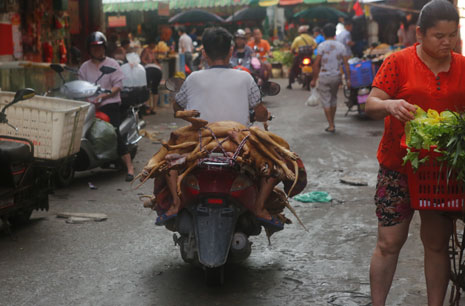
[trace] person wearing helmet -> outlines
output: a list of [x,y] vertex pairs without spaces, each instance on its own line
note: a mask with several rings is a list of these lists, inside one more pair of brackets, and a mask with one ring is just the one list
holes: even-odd
[[234,47],[232,55],[230,61],[231,66],[234,67],[238,66],[242,66],[247,69],[250,69],[251,61],[253,53],[253,50],[246,44],[247,40],[245,31],[239,28],[234,35]]
[[97,83],[104,89],[110,89],[112,93],[103,93],[88,102],[94,103],[97,109],[107,115],[110,119],[110,123],[116,128],[118,144],[118,152],[127,167],[126,181],[132,181],[134,177],[134,169],[128,149],[124,143],[118,129],[121,122],[120,111],[121,98],[120,97],[120,91],[123,86],[122,83],[124,76],[117,61],[111,58],[106,56],[107,41],[105,35],[100,32],[94,32],[89,35],[87,42],[87,50],[91,58],[83,63],[78,71],[79,79],[93,83],[101,76],[100,67],[107,66],[117,69],[112,73],[104,75]]
[[294,59],[292,67],[289,74],[289,83],[286,89],[292,89],[292,85],[300,72],[300,63],[304,56],[312,56],[314,49],[318,46],[313,37],[308,34],[309,30],[309,25],[301,25],[298,29],[299,36],[295,38],[291,46],[291,51],[294,55]]

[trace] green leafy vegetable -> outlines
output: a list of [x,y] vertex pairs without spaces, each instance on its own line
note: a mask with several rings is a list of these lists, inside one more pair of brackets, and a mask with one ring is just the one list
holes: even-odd
[[415,119],[407,123],[405,127],[406,139],[407,146],[413,150],[408,149],[406,154],[403,159],[405,164],[409,161],[414,169],[417,169],[422,163],[426,162],[425,158],[419,160],[419,152],[414,150],[424,149],[430,150],[432,146],[435,152],[441,153],[441,156],[436,159],[441,162],[445,162],[448,169],[448,179],[453,170],[457,176],[457,179],[465,182],[465,117],[455,112],[449,111],[444,111],[439,114],[437,111],[431,109],[426,112],[417,106],[417,110],[415,114]]

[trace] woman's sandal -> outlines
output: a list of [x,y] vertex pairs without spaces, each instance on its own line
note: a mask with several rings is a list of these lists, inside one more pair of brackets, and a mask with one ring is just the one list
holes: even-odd
[[330,129],[330,127],[329,127],[325,129],[325,131],[331,133],[335,133],[335,127],[334,129]]

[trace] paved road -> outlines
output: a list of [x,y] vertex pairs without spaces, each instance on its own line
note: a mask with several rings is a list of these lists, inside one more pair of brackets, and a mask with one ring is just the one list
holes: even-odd
[[[377,168],[375,153],[383,128],[382,123],[358,118],[354,113],[344,118],[345,109],[341,96],[336,121],[337,131],[335,135],[324,132],[326,125],[321,108],[303,106],[308,93],[299,89],[289,90],[283,89],[279,96],[266,99],[266,104],[276,117],[271,123],[270,130],[284,137],[305,162],[309,183],[305,191],[328,191],[334,199],[331,204],[307,204],[291,201],[309,231],[299,226],[291,214],[287,213],[294,223],[272,237],[272,244],[268,245],[265,235],[253,238],[253,252],[250,258],[242,264],[227,267],[225,285],[221,288],[210,288],[204,285],[202,271],[184,263],[172,241],[172,233],[154,225],[155,214],[142,207],[139,196],[150,193],[150,183],[134,191],[124,180],[124,173],[105,170],[79,173],[71,187],[57,190],[50,198],[50,210],[46,212],[35,212],[30,224],[15,231],[13,237],[0,232],[0,305],[249,305],[336,305],[345,306],[370,304],[368,272],[370,256],[376,240],[376,222],[373,199]],[[424,278],[422,270],[422,251],[418,233],[419,218],[415,216],[408,241],[402,252],[388,305],[418,306],[426,304]],[[155,116],[148,117],[149,130],[158,132],[157,136],[166,139],[172,129],[185,124],[174,119],[168,109],[163,109]],[[97,223],[68,224],[62,219],[56,218],[56,213],[65,211],[106,213],[109,220]],[[134,164],[139,171],[160,145],[144,138]],[[368,187],[355,187],[340,183],[340,178],[349,175],[368,181]],[[87,182],[92,182],[98,189],[90,190]]]

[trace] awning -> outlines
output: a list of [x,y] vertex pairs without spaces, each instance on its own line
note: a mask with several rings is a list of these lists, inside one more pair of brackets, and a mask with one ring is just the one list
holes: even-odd
[[169,0],[169,9],[180,9],[201,8],[225,7],[228,6],[244,6],[249,4],[250,0]]
[[164,1],[156,0],[123,0],[125,1],[119,0],[103,0],[103,10],[105,13],[114,12],[140,11],[158,10],[158,3]]

